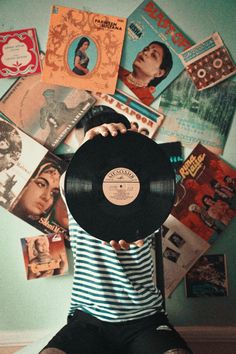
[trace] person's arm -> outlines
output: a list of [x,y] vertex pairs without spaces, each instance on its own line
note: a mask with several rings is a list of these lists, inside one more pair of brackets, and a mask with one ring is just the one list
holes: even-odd
[[81,65],[80,62],[80,58],[77,54],[75,57],[74,66],[85,73],[86,75],[89,71],[89,70]]

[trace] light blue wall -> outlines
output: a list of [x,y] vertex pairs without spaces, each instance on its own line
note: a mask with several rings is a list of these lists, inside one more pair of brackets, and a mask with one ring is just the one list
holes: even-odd
[[[69,303],[72,275],[68,275],[51,279],[42,279],[29,281],[25,280],[23,260],[19,239],[22,237],[38,235],[39,232],[19,219],[0,208],[0,331],[29,330],[52,330],[64,324]],[[235,277],[236,261],[235,253],[236,247],[236,222],[223,235],[209,252],[214,253],[226,253],[228,262],[229,296],[224,298],[196,299],[189,299],[185,298],[183,282],[176,290],[171,298],[167,300],[167,308],[173,323],[180,326],[203,325],[236,325],[236,281]],[[234,59],[236,59],[236,45],[234,28],[236,8],[236,2],[232,0],[159,0],[158,4],[195,42],[205,38],[216,30],[221,34]],[[50,7],[54,2],[50,0],[0,0],[0,32],[16,29],[31,27],[36,27],[41,50],[45,51],[50,11]],[[126,17],[142,2],[137,0],[70,0],[66,1],[58,0],[54,4],[75,7],[83,9]],[[236,139],[236,118],[235,116],[223,157],[236,168],[236,162],[235,143]],[[12,80],[0,80],[0,97],[11,84]],[[72,259],[69,251],[70,267],[72,274]]]

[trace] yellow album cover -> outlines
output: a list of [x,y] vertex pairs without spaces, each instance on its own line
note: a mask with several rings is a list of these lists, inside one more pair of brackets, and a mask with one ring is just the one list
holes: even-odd
[[52,8],[48,37],[47,47],[42,77],[43,82],[51,83],[65,86],[88,90],[94,90],[110,94],[114,94],[117,81],[119,67],[125,32],[126,19],[109,15],[87,12],[83,10],[70,8],[54,5]]

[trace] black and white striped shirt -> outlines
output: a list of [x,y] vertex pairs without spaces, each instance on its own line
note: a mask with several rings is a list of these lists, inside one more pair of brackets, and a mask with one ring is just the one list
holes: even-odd
[[162,305],[162,297],[160,292],[155,286],[153,279],[153,260],[151,254],[151,245],[152,241],[151,236],[145,238],[143,247],[138,247],[132,243],[129,250],[115,250],[108,244],[104,245],[100,239],[93,237],[83,230],[68,212],[69,218],[69,227],[70,239],[74,260],[74,276],[69,314],[73,314],[76,309],[81,310],[94,316],[101,320],[116,322],[132,320],[137,319],[151,315],[159,311],[164,311]]

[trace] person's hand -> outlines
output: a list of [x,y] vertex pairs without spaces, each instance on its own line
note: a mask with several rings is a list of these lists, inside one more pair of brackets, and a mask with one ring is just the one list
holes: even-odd
[[132,126],[131,125],[131,129],[127,129],[125,125],[122,123],[107,123],[109,124],[104,123],[104,124],[98,126],[90,129],[90,130],[86,132],[83,142],[83,143],[87,141],[88,140],[92,140],[95,136],[100,135],[101,135],[104,137],[110,135],[114,137],[118,135],[118,133],[124,134],[125,133],[129,130],[136,131],[137,133],[137,131],[136,127]]
[[[112,240],[109,242],[110,246],[116,250],[127,250],[129,249],[131,244],[133,244],[137,246],[138,247],[142,247],[144,243],[145,242],[141,239],[131,243],[127,243],[124,239],[117,242],[118,241]],[[109,244],[108,243],[104,241],[102,243],[105,245]]]
[[92,128],[86,132],[83,142],[88,141],[86,140],[91,140],[98,135],[103,135],[101,136],[105,137],[109,135],[116,137],[120,131],[120,133],[126,133],[127,129],[124,124],[120,123],[113,123],[105,124],[105,123],[96,127]]

